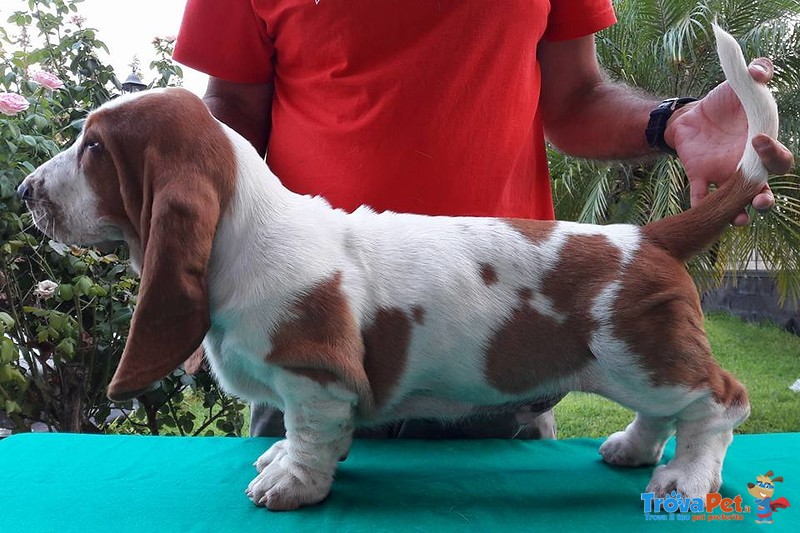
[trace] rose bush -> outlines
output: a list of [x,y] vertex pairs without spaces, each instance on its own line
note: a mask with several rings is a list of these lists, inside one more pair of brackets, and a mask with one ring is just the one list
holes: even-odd
[[[96,53],[107,48],[77,12],[79,0],[28,0],[29,10],[14,12],[0,31],[0,140],[0,424],[12,424],[14,431],[28,431],[36,422],[56,431],[107,431],[188,434],[209,433],[240,434],[243,405],[222,395],[209,376],[191,378],[178,369],[145,397],[117,406],[105,397],[106,386],[122,352],[136,299],[138,280],[130,268],[123,249],[102,251],[60,244],[47,239],[33,227],[30,215],[16,197],[15,189],[29,172],[73,142],[80,130],[87,112],[120,93],[121,86],[112,69]],[[173,42],[161,38],[155,46],[157,77],[153,85],[180,84],[181,69],[170,60]],[[191,406],[183,401],[187,395],[197,398]]]

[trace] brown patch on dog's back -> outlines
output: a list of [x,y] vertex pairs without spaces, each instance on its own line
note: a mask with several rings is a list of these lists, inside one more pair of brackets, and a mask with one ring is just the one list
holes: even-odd
[[415,323],[419,325],[424,325],[425,321],[425,309],[420,306],[414,306],[412,309],[412,315]]
[[637,258],[628,266],[612,312],[614,335],[623,341],[641,359],[642,367],[649,371],[650,381],[655,385],[683,385],[693,389],[707,388],[717,402],[727,406],[741,406],[747,403],[746,391],[742,385],[719,367],[713,357],[704,327],[704,318],[697,290],[683,263],[673,258],[656,246],[645,243],[637,254]]
[[483,281],[486,285],[492,285],[498,282],[498,277],[495,268],[491,265],[484,263],[480,263],[480,271],[481,277]]
[[341,289],[342,273],[338,272],[330,278],[319,283],[297,298],[288,310],[291,317],[279,325],[272,337],[272,349],[266,357],[268,362],[288,369],[324,384],[329,382],[334,378],[358,393],[360,398],[370,404],[367,379],[362,366],[364,350],[360,334],[346,297]]
[[542,294],[553,304],[553,311],[564,317],[562,322],[538,312],[529,303],[535,295],[531,288],[525,287],[518,289],[519,301],[504,324],[492,337],[486,354],[486,378],[492,386],[503,392],[518,394],[532,389],[550,380],[575,374],[594,359],[588,344],[596,325],[590,314],[591,305],[602,289],[619,275],[621,252],[603,236],[571,235],[560,252],[559,261],[542,285]]
[[604,235],[574,235],[569,237],[559,254],[560,258],[551,275],[544,280],[541,292],[553,302],[556,310],[570,317],[575,323],[576,333],[579,332],[582,342],[588,344],[591,334],[597,326],[591,314],[591,306],[602,290],[619,278],[622,259],[622,254],[619,248],[611,243]]
[[518,289],[517,293],[518,293],[520,300],[526,302],[532,298],[534,294],[532,289],[528,287],[525,287]]
[[[412,331],[412,324],[408,315],[401,309],[391,308],[389,309],[379,309],[372,323],[363,331],[363,342],[365,349],[364,368],[369,380],[375,403],[377,408],[384,406],[404,374],[407,364]],[[416,316],[416,307],[414,312]]]
[[542,244],[550,238],[557,222],[553,221],[548,221],[521,219],[503,219],[506,223],[529,240],[532,244]]

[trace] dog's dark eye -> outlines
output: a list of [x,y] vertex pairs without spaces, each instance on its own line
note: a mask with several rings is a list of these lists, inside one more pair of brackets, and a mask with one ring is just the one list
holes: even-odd
[[79,148],[78,157],[79,164],[84,161],[84,159],[90,156],[97,157],[101,154],[103,150],[103,146],[100,141],[91,138],[84,141]]

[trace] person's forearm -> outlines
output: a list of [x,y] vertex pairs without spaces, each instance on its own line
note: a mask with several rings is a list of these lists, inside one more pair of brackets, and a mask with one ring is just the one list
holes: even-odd
[[271,128],[270,114],[272,99],[272,84],[263,85],[235,84],[211,78],[206,92],[203,98],[206,105],[214,116],[244,137],[254,146],[263,158],[267,149]]
[[212,97],[204,97],[204,101],[214,117],[227,125],[248,140],[256,149],[262,157],[265,155],[269,136],[267,128],[260,128],[250,120],[248,116],[239,109],[234,106],[229,105],[224,99]]
[[626,86],[602,81],[579,95],[575,95],[565,107],[568,111],[557,117],[551,117],[545,124],[547,138],[557,149],[571,155],[588,158],[610,160],[632,159],[659,153],[646,143],[645,132],[651,110],[659,104],[659,99],[638,93]]
[[[540,43],[538,57],[541,70],[542,82],[540,98],[540,113],[548,140],[560,150],[571,155],[597,159],[630,159],[660,153],[648,146],[644,135],[650,113],[660,102],[659,98],[643,94],[627,86],[610,82],[600,69],[597,60],[594,37],[588,36],[572,40],[552,42],[544,41]],[[672,132],[668,125],[664,140],[669,144]],[[674,118],[681,113],[682,109],[675,112]]]

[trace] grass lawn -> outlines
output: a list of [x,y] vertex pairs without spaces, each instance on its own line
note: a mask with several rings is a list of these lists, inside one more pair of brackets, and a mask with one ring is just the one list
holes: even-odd
[[[707,316],[706,325],[713,352],[720,365],[738,378],[747,388],[751,405],[751,417],[735,431],[739,433],[800,432],[800,394],[788,389],[800,376],[800,338],[772,325],[757,325],[744,322],[736,318],[721,314]],[[571,393],[555,409],[559,430],[559,438],[582,437],[603,437],[625,428],[633,418],[633,412],[601,397],[583,393]]]

